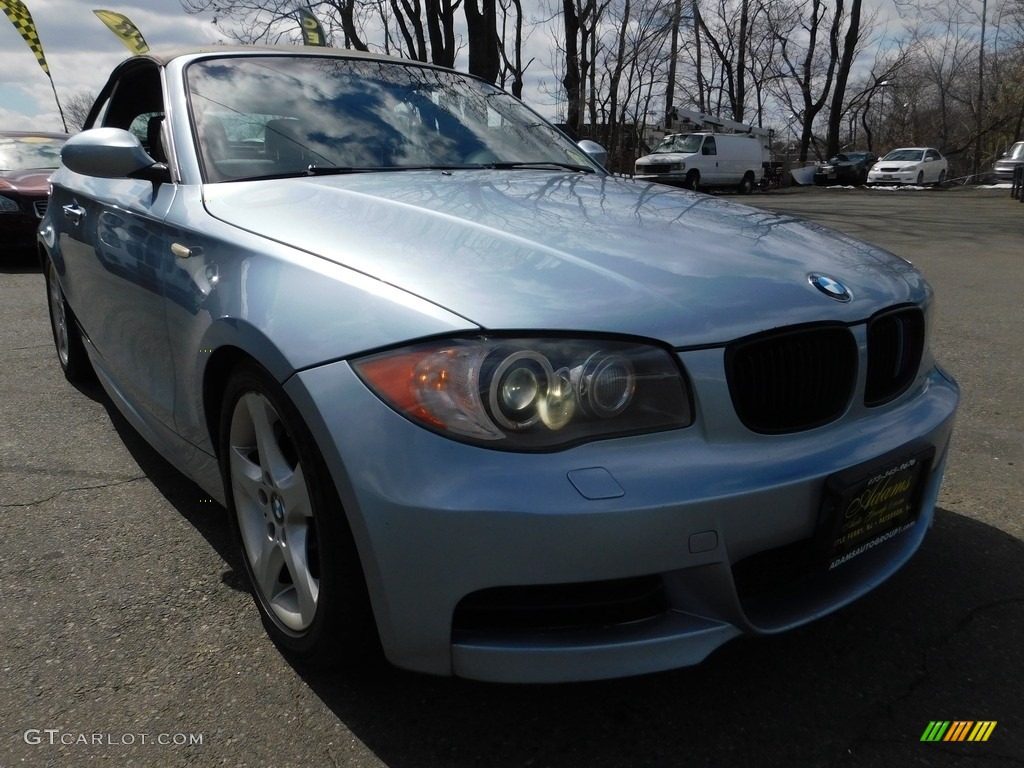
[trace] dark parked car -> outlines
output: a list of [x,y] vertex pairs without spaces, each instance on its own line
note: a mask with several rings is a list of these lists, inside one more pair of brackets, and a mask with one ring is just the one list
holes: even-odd
[[47,206],[49,176],[60,163],[60,150],[69,135],[61,133],[19,132],[5,131],[0,133],[0,254],[29,253],[35,248],[36,230]]
[[994,164],[994,170],[997,182],[1011,182],[1013,179],[1014,172],[1017,167],[1024,165],[1024,140],[1013,144]]
[[872,152],[847,152],[839,154],[817,167],[813,179],[815,185],[862,185],[866,183],[868,170],[880,158]]

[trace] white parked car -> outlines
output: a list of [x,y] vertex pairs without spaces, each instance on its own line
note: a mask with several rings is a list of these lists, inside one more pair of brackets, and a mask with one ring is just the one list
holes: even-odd
[[935,148],[914,147],[894,149],[877,161],[869,171],[867,181],[868,185],[889,185],[912,184],[920,186],[930,184],[940,186],[945,182],[948,170],[948,162]]

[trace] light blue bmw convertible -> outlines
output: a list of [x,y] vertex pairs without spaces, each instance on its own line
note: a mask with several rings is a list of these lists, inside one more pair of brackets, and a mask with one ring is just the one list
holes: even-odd
[[568,681],[631,675],[695,664],[732,637],[780,632],[818,618],[870,592],[909,560],[931,524],[959,396],[956,382],[935,363],[929,345],[934,295],[921,274],[902,258],[825,229],[713,197],[608,175],[598,145],[574,142],[511,96],[475,78],[422,63],[327,49],[228,47],[135,56],[114,70],[82,132],[67,141],[39,233],[56,353],[68,379],[95,375],[126,418],[167,459],[227,508],[257,606],[271,638],[290,658],[314,666],[347,664],[376,651],[401,668],[490,681]]

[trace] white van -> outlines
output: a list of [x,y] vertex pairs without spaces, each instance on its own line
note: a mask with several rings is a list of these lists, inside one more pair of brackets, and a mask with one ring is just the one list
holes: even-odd
[[731,134],[701,131],[667,135],[657,146],[651,154],[638,159],[635,164],[635,178],[682,186],[689,189],[721,187],[734,187],[742,194],[750,193],[762,179],[766,165],[770,160],[770,151],[764,136],[744,133]]

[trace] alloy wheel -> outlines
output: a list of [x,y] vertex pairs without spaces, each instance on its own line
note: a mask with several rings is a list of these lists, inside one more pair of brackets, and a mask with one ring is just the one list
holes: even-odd
[[229,440],[229,468],[236,513],[244,551],[252,571],[254,585],[268,610],[283,631],[299,635],[310,628],[316,615],[320,589],[320,567],[319,544],[312,501],[294,442],[280,416],[266,397],[258,392],[248,392],[238,399],[232,415]]

